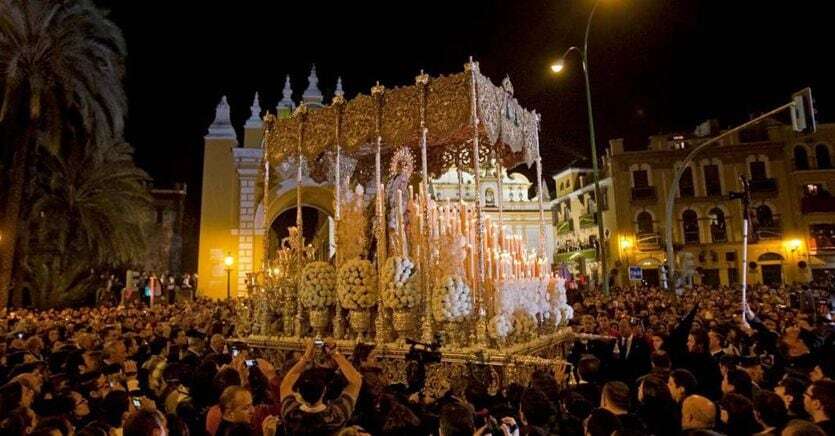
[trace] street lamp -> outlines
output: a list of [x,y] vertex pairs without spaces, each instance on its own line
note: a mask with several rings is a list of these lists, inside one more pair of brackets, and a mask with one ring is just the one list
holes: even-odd
[[227,274],[227,300],[231,300],[231,276],[232,266],[234,262],[234,259],[229,252],[224,259],[224,263],[226,267],[225,270]]
[[[603,204],[599,181],[599,172],[596,145],[594,125],[588,69],[588,41],[590,28],[594,14],[601,0],[597,0],[594,4],[589,15],[585,32],[583,49],[573,46],[567,49],[561,58],[549,67],[553,73],[560,73],[564,68],[564,58],[572,51],[576,51],[579,55],[581,59],[584,74],[588,117],[594,187],[595,195],[598,205]],[[602,213],[602,207],[597,207],[595,212],[598,229],[598,237],[603,286],[604,293],[608,294],[609,290],[608,271],[606,259],[606,243],[604,237],[604,231]]]

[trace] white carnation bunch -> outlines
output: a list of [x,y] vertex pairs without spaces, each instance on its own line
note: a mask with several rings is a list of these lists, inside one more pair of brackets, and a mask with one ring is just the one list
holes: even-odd
[[415,265],[409,258],[399,257],[389,257],[384,267],[383,274],[384,286],[382,290],[382,297],[383,303],[386,308],[397,310],[411,309],[419,303],[420,297],[419,290],[417,286],[417,278]]
[[335,290],[336,282],[336,274],[334,268],[328,263],[320,261],[316,261],[305,266],[302,272],[302,280],[300,292],[300,297],[302,305],[306,308],[313,309],[324,309],[334,305],[336,300]]
[[559,311],[561,315],[561,319],[564,323],[568,323],[574,316],[574,312],[573,307],[567,304],[563,304],[559,306]]
[[491,338],[499,340],[505,339],[513,330],[513,325],[511,320],[506,314],[499,314],[490,319],[488,326],[488,334]]
[[522,279],[513,279],[503,282],[499,290],[498,299],[498,312],[507,313],[514,313],[520,310],[524,311],[530,315],[543,314],[547,312],[551,309],[547,287],[548,281],[538,278],[524,278]]
[[337,291],[340,303],[343,308],[351,310],[366,309],[372,308],[377,302],[377,289],[375,276],[376,276],[375,270],[371,262],[365,259],[355,258],[345,262],[340,269],[338,275],[338,280]]
[[438,321],[456,321],[471,314],[472,309],[471,292],[469,287],[465,281],[459,276],[451,275],[446,277],[433,289],[432,298],[432,306],[434,318]]

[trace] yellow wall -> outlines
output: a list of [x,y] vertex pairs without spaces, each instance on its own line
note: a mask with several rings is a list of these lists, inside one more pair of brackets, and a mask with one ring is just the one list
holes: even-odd
[[[237,197],[238,183],[233,161],[232,150],[236,143],[234,138],[217,138],[207,137],[205,141],[204,156],[198,267],[199,280],[198,284],[200,295],[212,298],[226,298],[227,279],[223,259],[227,253],[235,253],[237,249],[237,237],[232,236],[232,229],[237,228],[238,213],[237,208]],[[232,295],[236,295],[237,289],[234,266],[230,283]]]

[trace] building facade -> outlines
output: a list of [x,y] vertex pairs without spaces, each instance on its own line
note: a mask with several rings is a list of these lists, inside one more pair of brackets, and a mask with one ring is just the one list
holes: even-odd
[[718,132],[702,131],[702,136],[676,134],[652,136],[646,149],[626,152],[621,139],[612,140],[607,154],[614,188],[616,224],[612,229],[616,242],[618,277],[621,282],[628,281],[626,266],[642,267],[644,280],[654,284],[660,283],[661,265],[666,262],[665,229],[671,224],[678,269],[690,265],[695,271],[693,282],[711,285],[741,284],[743,226],[741,201],[729,199],[729,192],[742,190],[740,176],[750,181],[752,201],[750,212],[752,228],[749,234],[749,283],[775,284],[808,281],[834,266],[835,205],[829,192],[835,182],[831,159],[835,125],[824,125],[813,135],[796,134],[790,126],[771,121],[731,136],[701,153],[684,171],[679,183],[674,187],[675,203],[672,223],[666,223],[665,202],[674,173],[692,148]]
[[[528,249],[537,249],[540,245],[540,218],[538,197],[529,195],[533,183],[522,173],[508,173],[507,169],[501,168],[502,183],[499,187],[499,167],[490,165],[482,171],[480,182],[483,210],[493,223],[498,223],[499,215],[499,191],[502,196],[502,221],[505,227],[517,235],[522,235]],[[465,202],[475,201],[474,180],[473,174],[462,170],[459,176],[457,168],[451,168],[445,173],[430,181],[432,197],[437,201],[458,201],[462,194]],[[554,246],[554,229],[551,223],[549,208],[550,201],[546,192],[543,197],[545,212],[545,244],[546,258],[552,258]],[[543,182],[543,189],[547,186]]]
[[144,229],[147,236],[147,247],[140,266],[141,270],[160,274],[164,273],[177,274],[185,273],[182,269],[182,263],[184,202],[187,192],[186,184],[179,183],[169,188],[155,187],[150,187],[149,191],[152,199],[152,207]]
[[595,193],[592,170],[587,168],[568,168],[553,176],[556,188],[556,198],[551,201],[551,208],[555,235],[554,264],[568,267],[569,273],[582,274],[589,278],[592,285],[601,283],[603,271],[599,256],[599,243],[597,219],[596,213],[599,208],[602,212],[608,269],[610,270],[617,259],[612,254],[617,245],[612,243],[611,230],[616,228],[615,210],[614,205],[616,201],[612,187],[612,179],[608,174],[608,168],[604,165],[600,181],[602,203],[598,204]]

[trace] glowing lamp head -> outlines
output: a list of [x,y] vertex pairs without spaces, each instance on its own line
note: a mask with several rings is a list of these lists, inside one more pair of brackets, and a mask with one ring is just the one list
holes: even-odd
[[793,239],[786,241],[786,247],[791,251],[795,251],[799,249],[802,243],[799,239]]
[[622,249],[626,250],[632,248],[633,244],[631,239],[627,237],[622,237],[620,241],[620,245]]
[[561,59],[551,65],[550,68],[553,73],[560,73],[564,68],[564,61]]
[[234,258],[230,255],[228,255],[224,258],[224,262],[225,266],[230,267],[232,266],[234,262]]

